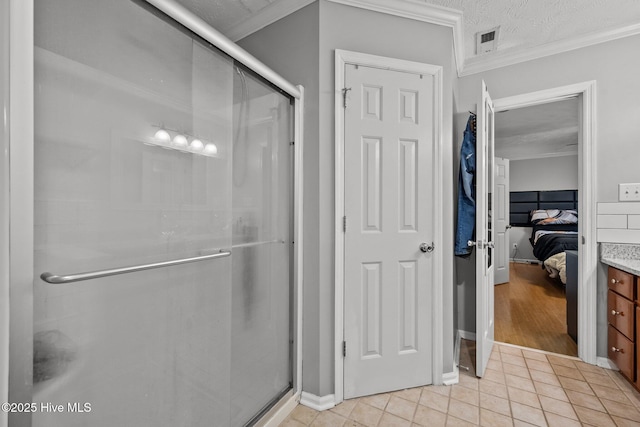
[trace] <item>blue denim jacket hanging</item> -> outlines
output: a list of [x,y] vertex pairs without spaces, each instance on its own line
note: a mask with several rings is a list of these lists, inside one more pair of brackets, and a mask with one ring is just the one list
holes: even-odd
[[475,115],[471,115],[468,120],[463,139],[460,155],[460,168],[458,188],[458,210],[456,236],[454,254],[457,256],[467,256],[471,254],[472,248],[468,246],[468,241],[473,240],[475,224],[475,179],[476,165],[475,146],[476,138],[474,130]]

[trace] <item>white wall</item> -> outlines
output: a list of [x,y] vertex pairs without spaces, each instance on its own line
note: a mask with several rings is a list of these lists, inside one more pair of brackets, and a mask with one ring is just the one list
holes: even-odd
[[[637,123],[640,116],[640,104],[636,98],[640,90],[640,56],[634,54],[640,44],[640,35],[621,39],[464,77],[460,79],[460,91],[456,105],[458,109],[457,114],[464,116],[468,110],[474,110],[481,80],[485,80],[494,99],[527,93],[593,80],[597,82],[596,95],[597,125],[595,161],[595,169],[584,173],[597,175],[596,202],[617,202],[617,184],[623,182],[637,182],[639,176],[637,164],[640,153],[638,148]],[[598,308],[598,356],[606,356],[606,285],[602,268],[598,278],[598,299],[601,303]],[[467,294],[474,292],[475,285],[458,281],[459,300],[468,302]],[[475,313],[475,305],[463,304],[462,311]],[[475,329],[475,324],[467,323],[459,327]]]
[[[334,287],[335,174],[334,161],[334,49],[342,49],[444,66],[444,194],[449,196],[442,207],[445,220],[445,254],[453,253],[453,204],[451,135],[453,60],[451,29],[320,0],[303,9],[241,40],[240,45],[291,82],[303,84],[305,88],[305,178],[304,193],[305,238],[303,372],[303,390],[319,397],[334,393]],[[446,371],[453,370],[453,299],[451,287],[445,284],[452,283],[452,260],[445,255],[444,300],[445,326],[443,355]]]
[[518,160],[512,160],[510,163],[510,191],[537,191],[560,190],[574,190],[578,188],[578,155],[545,158]]

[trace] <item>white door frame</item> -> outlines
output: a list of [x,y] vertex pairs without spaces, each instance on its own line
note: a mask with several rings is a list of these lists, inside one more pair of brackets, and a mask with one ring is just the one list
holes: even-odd
[[578,356],[587,363],[596,364],[597,360],[597,283],[597,269],[598,261],[596,235],[596,187],[597,181],[596,154],[596,81],[589,81],[571,85],[493,100],[496,112],[542,104],[582,95],[581,105],[582,109],[581,139],[579,146],[579,182],[578,186],[579,196],[579,235],[582,242],[579,249],[579,264],[578,281],[580,288],[578,295]]
[[[344,167],[344,115],[342,89],[344,88],[344,72],[345,64],[351,64],[407,72],[433,75],[434,81],[434,177],[434,204],[439,207],[443,206],[443,196],[442,191],[443,175],[443,141],[442,122],[443,118],[442,75],[442,67],[422,63],[336,49],[335,54],[335,236],[335,340],[334,344],[335,378],[335,405],[344,400],[344,362],[342,348],[344,337],[344,236],[343,227],[345,182]],[[442,384],[443,371],[443,312],[442,308],[443,300],[443,227],[442,208],[434,210],[434,241],[435,247],[433,265],[432,311],[433,315],[432,334],[432,376],[434,384]]]

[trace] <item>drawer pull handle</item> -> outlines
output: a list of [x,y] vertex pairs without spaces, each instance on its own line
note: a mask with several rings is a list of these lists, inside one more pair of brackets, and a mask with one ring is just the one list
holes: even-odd
[[614,284],[621,284],[622,282],[621,280],[613,279],[611,279],[611,283]]
[[618,348],[617,348],[614,346],[612,346],[611,349],[612,352],[616,352],[624,354],[624,349]]
[[624,312],[617,311],[613,309],[611,311],[611,315],[615,316],[618,315],[624,316]]

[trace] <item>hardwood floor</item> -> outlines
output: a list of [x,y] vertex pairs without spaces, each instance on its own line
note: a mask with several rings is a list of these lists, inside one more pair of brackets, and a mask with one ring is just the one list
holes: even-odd
[[495,298],[495,340],[503,342],[577,357],[577,345],[566,332],[566,301],[564,293],[564,287],[559,281],[549,278],[546,272],[539,265],[512,263],[510,265],[510,282],[494,286]]

